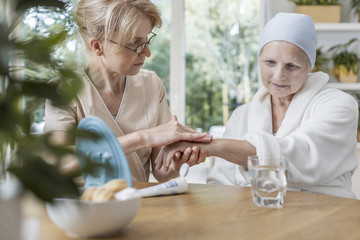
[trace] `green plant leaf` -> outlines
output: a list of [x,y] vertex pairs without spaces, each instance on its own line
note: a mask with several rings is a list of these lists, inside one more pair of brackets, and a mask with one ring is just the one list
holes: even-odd
[[[25,188],[31,191],[41,199],[49,202],[55,197],[60,197],[64,196],[75,197],[79,195],[78,188],[73,180],[73,176],[63,174],[60,170],[60,163],[65,156],[71,155],[76,156],[73,148],[56,146],[51,143],[49,134],[35,135],[30,133],[33,110],[36,104],[43,103],[45,98],[50,99],[59,106],[69,103],[76,95],[81,86],[81,82],[73,71],[65,68],[63,63],[54,61],[56,47],[68,37],[69,32],[64,30],[66,26],[57,23],[51,28],[51,32],[46,32],[43,36],[35,35],[29,36],[27,41],[11,38],[15,35],[10,35],[18,24],[23,20],[23,12],[30,8],[38,7],[35,12],[41,12],[44,7],[50,7],[49,14],[63,11],[67,6],[67,0],[11,0],[15,9],[8,9],[13,22],[1,22],[0,27],[0,68],[1,72],[0,79],[1,86],[0,103],[0,146],[10,146],[17,151],[8,170],[17,176]],[[49,76],[59,75],[60,82],[53,82],[47,83]],[[47,70],[44,75],[27,75],[28,71],[40,71]],[[51,156],[52,165],[44,161],[44,153]],[[15,59],[24,60],[26,66],[16,65]],[[31,100],[31,104],[24,106],[24,96]],[[29,70],[29,65],[37,67]],[[26,80],[23,73],[25,69]]]
[[1,114],[0,123],[0,134],[4,134],[10,138],[14,137],[17,142],[22,138],[18,135],[30,129],[30,116],[26,113],[22,113],[20,106],[21,98],[18,94],[14,93],[13,95],[7,94],[2,98],[0,98],[0,110]]
[[16,1],[16,5],[15,10],[21,12],[23,12],[30,8],[35,7],[41,6],[46,7],[55,7],[63,9],[65,9],[67,4],[66,5],[66,1],[60,0],[14,0]]
[[15,44],[16,48],[22,50],[26,58],[36,63],[41,64],[47,64],[51,63],[51,54],[55,46],[60,43],[66,39],[67,33],[67,31],[61,31],[61,32],[49,34],[51,35],[47,38],[39,37],[35,37],[29,41],[21,42],[14,41],[14,46]]
[[359,71],[359,65],[358,64],[354,64],[353,66],[352,64],[352,69],[354,74],[357,75]]
[[72,176],[68,176],[61,173],[57,167],[46,163],[43,159],[36,157],[38,158],[24,159],[21,167],[12,165],[9,169],[22,183],[27,189],[32,191],[36,196],[43,200],[48,202],[52,202],[54,198],[63,197],[68,197],[72,198],[77,197],[80,195],[78,187],[72,180]]
[[101,138],[101,136],[93,132],[88,131],[79,129],[78,130],[75,126],[74,128],[68,129],[68,133],[70,138],[75,142],[75,139],[76,137],[88,139],[97,140]]
[[347,76],[348,76],[350,70],[349,66],[345,65],[341,65],[341,67],[340,68],[343,73]]
[[358,39],[355,38],[351,39],[346,43],[342,44],[338,44],[330,48],[329,51],[333,52],[332,61],[333,59],[334,65],[344,65],[346,69],[348,73],[352,67],[353,69],[353,65],[358,65],[360,60],[356,53],[354,52],[350,52],[348,51],[348,47],[352,44],[358,41]]
[[35,96],[39,98],[48,98],[55,101],[60,101],[62,100],[61,96],[57,93],[56,86],[47,83],[30,81],[25,81],[23,85],[22,93],[25,95],[30,96]]
[[360,11],[360,0],[352,0],[351,2],[351,6],[354,10],[355,8],[355,11]]
[[1,51],[0,58],[0,67],[1,75],[3,75],[3,76],[8,74],[9,63],[10,59],[10,54],[12,47],[8,39],[8,35],[6,31],[7,29],[7,25],[2,22],[0,22],[0,53]]
[[[79,76],[74,72],[70,70],[65,69],[61,69],[59,79],[60,83],[58,89],[58,91],[63,98],[65,99],[65,101],[69,102],[75,98],[76,98],[77,94],[81,89],[82,87],[82,83]],[[56,105],[56,103],[53,104]]]

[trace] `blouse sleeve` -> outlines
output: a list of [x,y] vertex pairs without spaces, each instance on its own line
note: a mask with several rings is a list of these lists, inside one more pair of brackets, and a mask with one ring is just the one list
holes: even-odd
[[72,127],[76,126],[76,113],[75,115],[76,104],[74,103],[70,104],[72,105],[67,105],[63,107],[57,107],[52,105],[50,100],[46,100],[45,103],[45,115],[44,119],[45,121],[44,132],[55,131],[65,131]]

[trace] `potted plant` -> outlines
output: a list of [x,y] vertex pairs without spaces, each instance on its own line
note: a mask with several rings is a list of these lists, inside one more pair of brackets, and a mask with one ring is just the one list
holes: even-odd
[[321,71],[325,72],[329,72],[329,64],[331,60],[329,57],[327,57],[322,48],[323,47],[320,47],[316,49],[316,59],[313,70],[311,71],[314,72]]
[[295,12],[311,16],[314,22],[317,23],[331,23],[329,22],[335,23],[340,22],[340,5],[338,0],[288,0],[294,2],[296,5]]
[[349,46],[359,40],[355,38],[347,42],[347,43],[335,45],[328,50],[332,53],[332,58],[334,66],[332,72],[334,76],[338,78],[340,82],[344,82],[349,83],[357,81],[357,75],[359,71],[359,64],[360,60],[356,53],[349,50]]
[[360,22],[360,0],[351,0],[351,6],[354,11],[354,12],[358,14],[358,22]]

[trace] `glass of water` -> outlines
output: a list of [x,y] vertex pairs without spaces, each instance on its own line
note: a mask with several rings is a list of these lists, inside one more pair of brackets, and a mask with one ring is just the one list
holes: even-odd
[[253,200],[256,205],[260,207],[266,207],[281,208],[284,203],[284,199],[286,194],[287,180],[287,173],[288,159],[284,156],[248,156],[248,168],[250,181],[251,183]]

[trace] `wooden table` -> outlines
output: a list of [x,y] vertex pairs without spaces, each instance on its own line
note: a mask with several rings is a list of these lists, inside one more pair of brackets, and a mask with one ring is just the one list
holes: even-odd
[[[237,186],[190,184],[189,192],[181,195],[165,196],[142,199],[141,206],[137,215],[121,234],[116,237],[106,239],[154,239],[158,240],[165,239],[217,239],[221,240],[234,239],[336,239],[360,239],[360,201],[323,195],[288,191],[283,209],[258,208],[254,205],[251,198],[251,189]],[[59,240],[72,239],[54,225],[47,216],[43,205],[25,202],[25,215],[39,218],[40,223],[39,240]],[[150,185],[143,183],[134,185],[139,188]]]

